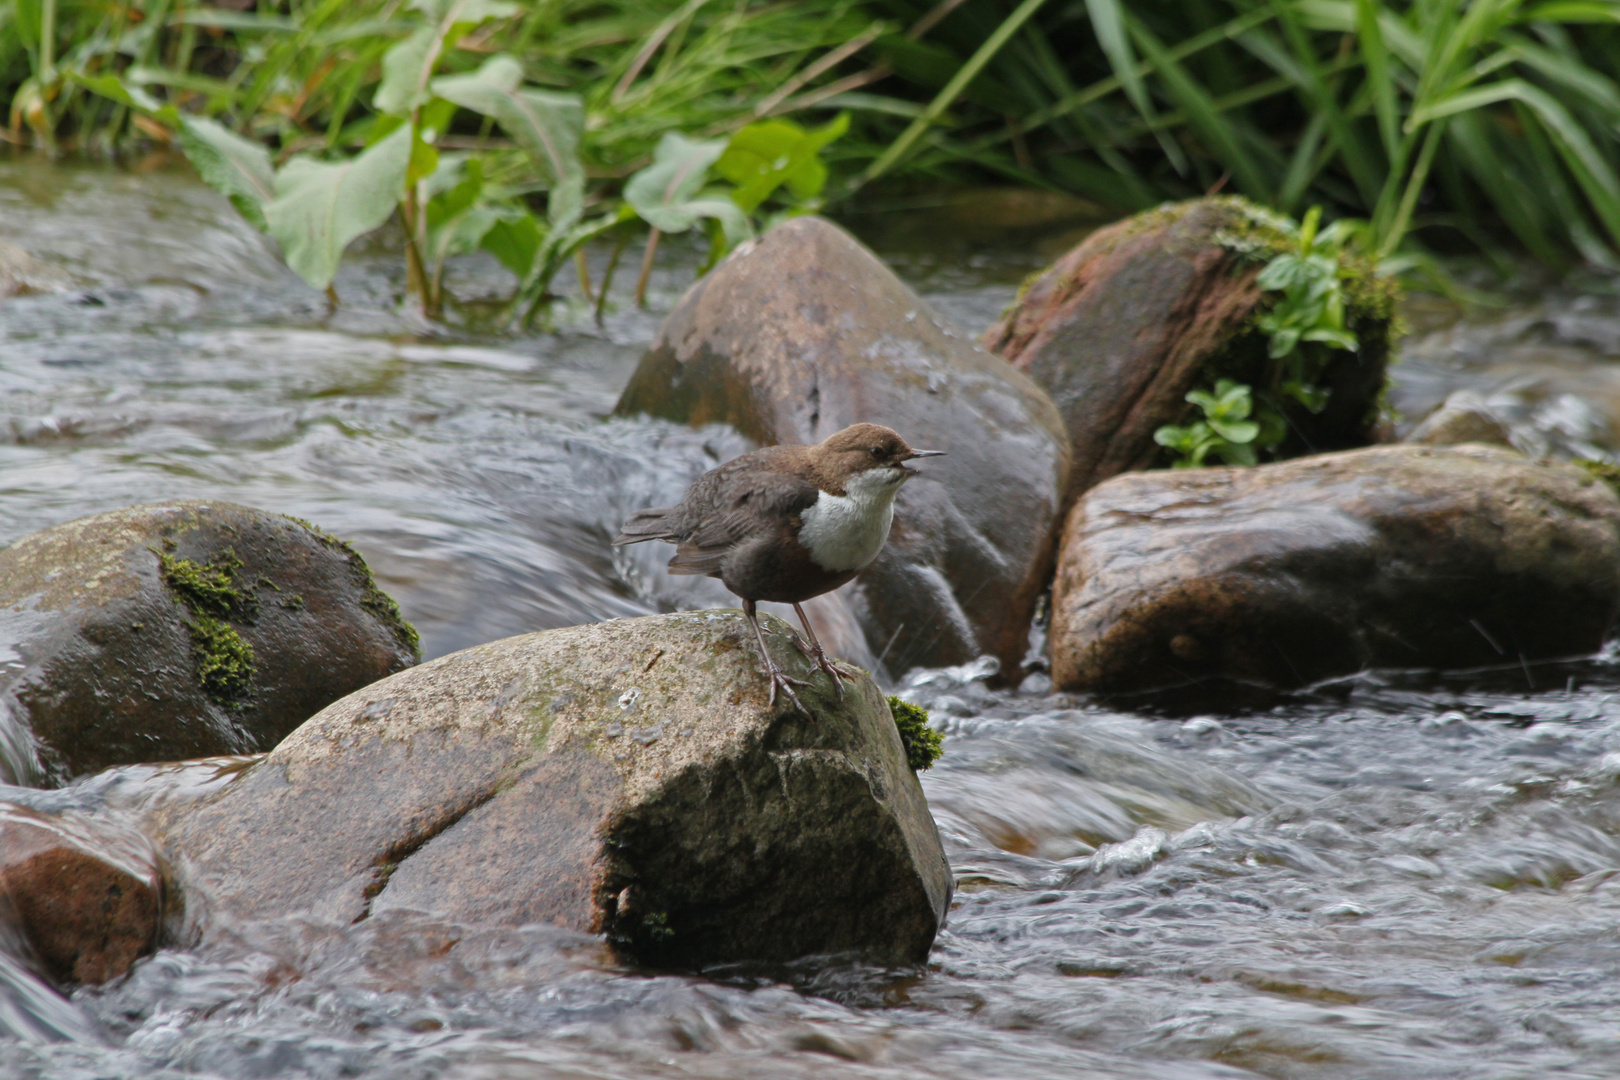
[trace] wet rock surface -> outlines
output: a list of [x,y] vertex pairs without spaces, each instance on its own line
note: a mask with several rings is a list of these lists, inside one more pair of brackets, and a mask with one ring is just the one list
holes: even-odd
[[1051,636],[1056,686],[1109,693],[1151,690],[1211,676],[1291,688],[1368,668],[1471,668],[1591,654],[1600,647],[1620,608],[1620,501],[1609,487],[1573,466],[1538,464],[1508,450],[1471,444],[1456,448],[1378,447],[1247,469],[1161,471],[1118,477],[1086,494],[1068,518],[1055,588]]
[[1013,672],[1025,654],[1029,621],[1050,571],[1052,543],[1068,472],[1067,436],[1052,404],[1038,387],[948,324],[861,244],[826,220],[803,216],[780,226],[737,251],[693,287],[670,314],[617,404],[619,414],[643,413],[693,424],[727,422],[760,444],[815,443],[852,422],[869,421],[891,426],[918,447],[948,451],[901,491],[889,540],[878,560],[844,593],[884,665],[898,673],[914,666],[962,663],[989,652]]
[[[888,705],[868,678],[855,679],[841,704],[824,674],[798,692],[815,716],[772,708],[751,632],[738,611],[618,620],[507,639],[441,658],[368,687],[321,712],[214,795],[153,812],[153,828],[176,871],[184,907],[183,940],[207,940],[217,927],[301,913],[345,925],[390,911],[418,910],[464,923],[519,925],[538,922],[605,935],[638,960],[692,964],[852,951],[879,962],[918,962],[926,955],[950,901],[950,874],[917,779],[908,768]],[[814,672],[778,620],[766,619],[773,655],[796,677]]]
[[126,823],[72,812],[44,813],[0,795],[0,924],[9,924],[25,953],[56,983],[98,984],[122,975],[156,944],[162,900],[161,879],[152,848],[143,835]]
[[338,540],[293,519],[224,502],[193,501],[145,505],[76,521],[23,538],[0,554],[0,709],[0,780],[45,785],[116,764],[265,750],[327,703],[417,660],[415,633],[374,583],[361,557]]
[[0,299],[46,292],[57,292],[70,288],[72,283],[70,276],[58,268],[44,264],[16,245],[0,240]]
[[[1017,302],[980,340],[1050,393],[1065,421],[1073,446],[1072,497],[1121,472],[1148,467],[1163,453],[1152,437],[1159,427],[1183,422],[1190,414],[1185,394],[1225,376],[1256,387],[1267,385],[1266,338],[1251,325],[1265,301],[1255,281],[1263,264],[1288,242],[1283,233],[1242,199],[1214,197],[1160,207],[1098,230],[1029,284]],[[1393,313],[1391,295],[1372,285],[1350,289],[1349,327],[1362,341],[1359,353],[1336,350],[1317,385],[1329,391],[1326,407],[1317,415],[1291,404],[1286,410],[1292,433],[1280,448],[1282,456],[1363,446],[1375,440],[1379,396],[1384,383]]]
[[1466,443],[1482,443],[1513,448],[1511,428],[1506,420],[1492,408],[1483,396],[1473,391],[1457,391],[1448,396],[1444,402],[1420,422],[1405,438],[1404,442],[1433,445],[1456,445]]

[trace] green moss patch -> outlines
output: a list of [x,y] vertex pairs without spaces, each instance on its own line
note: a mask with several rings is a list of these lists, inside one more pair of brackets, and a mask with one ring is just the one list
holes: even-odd
[[908,766],[915,771],[927,770],[943,753],[943,735],[928,726],[928,715],[926,711],[891,695],[887,700],[906,753]]
[[326,547],[344,556],[349,562],[354,581],[362,591],[361,606],[391,630],[396,639],[412,656],[415,661],[420,661],[421,655],[419,634],[412,624],[403,617],[395,601],[378,587],[366,561],[350,544],[306,520],[284,514],[287,519],[304,528]]
[[184,623],[191,638],[197,678],[209,698],[226,707],[239,705],[250,695],[255,668],[253,648],[226,620],[251,621],[259,608],[254,594],[238,586],[234,574],[243,564],[232,548],[226,548],[205,564],[156,550],[166,585],[193,617]]
[[208,563],[199,563],[158,551],[162,572],[168,586],[190,610],[199,615],[243,620],[252,618],[257,608],[257,601],[253,594],[238,587],[233,574],[243,564],[232,548],[225,548]]
[[228,623],[210,616],[200,614],[185,624],[193,642],[197,676],[208,696],[223,706],[237,705],[250,694],[253,671],[254,654],[251,645]]

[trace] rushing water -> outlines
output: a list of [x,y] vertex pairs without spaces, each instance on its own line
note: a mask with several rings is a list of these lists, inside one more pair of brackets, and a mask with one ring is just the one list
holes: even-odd
[[[1366,676],[1238,712],[1195,702],[1121,710],[1046,692],[1037,674],[1018,693],[986,690],[978,668],[912,673],[901,685],[947,731],[946,756],[923,780],[959,882],[955,907],[926,968],[882,971],[832,957],[778,970],[736,969],[696,975],[626,970],[596,940],[541,927],[493,932],[396,915],[341,928],[292,921],[249,927],[209,952],[161,951],[117,984],[61,999],[0,952],[0,1077],[1155,1077],[1615,1077],[1620,1027],[1620,656],[1588,661],[1454,676]],[[696,472],[747,447],[735,434],[606,416],[658,317],[690,279],[693,256],[678,247],[655,279],[651,314],[624,309],[596,328],[580,304],[562,310],[559,331],[515,339],[425,326],[397,312],[394,257],[378,250],[345,267],[337,312],[294,280],[226,205],[185,177],[0,161],[0,235],[74,275],[73,291],[0,302],[0,544],[75,516],[171,497],[223,498],[307,517],[354,540],[421,631],[429,655],[532,629],[723,600],[700,582],[677,594],[651,563],[616,562],[605,541],[626,510],[675,493]],[[1606,281],[1527,291],[1502,309],[1466,315],[1440,302],[1416,305],[1393,400],[1412,419],[1456,388],[1478,391],[1513,420],[1515,437],[1535,452],[1613,453],[1620,430],[1620,300]],[[1020,236],[979,212],[854,223],[947,313],[976,332],[1009,300],[1019,279],[1069,241],[1049,218]],[[154,776],[135,768],[49,795],[65,805],[116,804]],[[469,259],[453,275],[458,296],[490,297],[504,285],[492,264]]]

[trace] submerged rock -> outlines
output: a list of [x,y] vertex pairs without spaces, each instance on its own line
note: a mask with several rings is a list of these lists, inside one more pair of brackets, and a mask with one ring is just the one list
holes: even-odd
[[1460,390],[1449,395],[1442,404],[1424,418],[1405,438],[1404,442],[1433,445],[1456,445],[1466,443],[1485,443],[1513,448],[1511,428],[1506,420],[1491,407],[1482,396],[1472,391]]
[[0,240],[0,298],[66,290],[72,286],[72,277],[59,269],[42,263],[14,244]]
[[901,491],[889,541],[876,562],[845,591],[872,647],[891,671],[963,663],[987,652],[998,657],[1005,672],[1016,672],[1026,652],[1029,621],[1050,573],[1052,546],[1068,471],[1068,437],[1054,407],[1039,388],[942,319],[859,242],[823,218],[801,217],[780,225],[755,242],[743,245],[689,291],[666,321],[617,404],[620,414],[644,413],[691,424],[727,422],[760,444],[815,443],[852,422],[887,424],[917,446],[948,451]]
[[[1259,389],[1274,383],[1275,362],[1267,359],[1267,337],[1254,326],[1255,315],[1269,303],[1255,281],[1266,260],[1293,244],[1275,217],[1238,198],[1213,197],[1159,207],[1097,231],[1030,283],[1016,304],[980,340],[1050,393],[1067,426],[1073,449],[1071,498],[1118,473],[1150,466],[1165,453],[1153,438],[1161,426],[1184,423],[1193,415],[1185,395],[1227,377]],[[1278,450],[1284,456],[1362,446],[1374,441],[1389,349],[1393,306],[1392,287],[1374,278],[1369,268],[1349,260],[1347,324],[1360,340],[1359,352],[1330,349],[1317,386],[1329,392],[1326,407],[1314,414],[1291,400],[1285,406],[1291,434]]]
[[1084,495],[1067,521],[1054,595],[1051,634],[1055,684],[1062,689],[1120,693],[1161,688],[1211,676],[1291,688],[1368,668],[1469,668],[1589,654],[1598,650],[1620,611],[1620,497],[1577,467],[1536,463],[1505,449],[1472,445],[1460,447],[1388,446],[1250,468],[1157,471],[1117,477]]
[[32,959],[57,983],[98,984],[126,973],[137,958],[152,950],[156,940],[161,906],[161,879],[150,843],[133,828],[70,811],[43,813],[16,802],[0,799],[0,923],[11,923]]
[[228,503],[193,501],[139,506],[80,520],[34,534],[0,552],[0,661],[0,710],[0,780],[43,785],[116,764],[265,750],[327,703],[418,660],[415,633],[376,585],[362,559],[344,543],[294,519]]
[[770,706],[753,635],[739,612],[726,610],[619,620],[510,638],[444,657],[377,683],[328,707],[215,794],[154,812],[155,832],[177,875],[186,921],[182,940],[204,940],[220,924],[300,913],[347,924],[392,909],[415,909],[465,923],[544,923],[604,934],[620,949],[640,961],[694,964],[851,951],[881,963],[923,960],[947,911],[952,881],[932,820],[884,699],[868,677],[855,678],[843,701],[800,653],[780,620],[764,618],[774,655],[792,675],[816,678],[798,693],[815,716]]

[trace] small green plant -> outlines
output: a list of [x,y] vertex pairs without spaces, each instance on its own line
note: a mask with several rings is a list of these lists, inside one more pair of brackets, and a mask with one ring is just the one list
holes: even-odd
[[1297,230],[1295,250],[1282,252],[1271,259],[1256,278],[1259,289],[1283,294],[1258,322],[1259,329],[1269,336],[1268,358],[1283,361],[1276,383],[1277,392],[1296,401],[1315,414],[1327,405],[1328,391],[1315,385],[1329,358],[1326,349],[1307,349],[1307,343],[1317,343],[1332,349],[1358,351],[1357,337],[1345,326],[1346,302],[1339,256],[1354,233],[1355,224],[1344,219],[1319,231],[1321,207],[1312,207]]
[[927,770],[943,753],[943,735],[929,727],[927,712],[919,707],[906,702],[895,696],[890,696],[887,700],[905,751],[909,767],[916,771]]
[[1211,452],[1229,465],[1256,465],[1259,452],[1275,450],[1287,435],[1284,407],[1291,401],[1315,414],[1327,407],[1330,391],[1317,384],[1332,358],[1331,350],[1359,351],[1359,342],[1346,323],[1347,302],[1341,258],[1346,248],[1364,227],[1346,219],[1320,229],[1321,207],[1312,208],[1297,228],[1280,216],[1273,224],[1292,235],[1294,247],[1271,256],[1255,281],[1264,293],[1281,293],[1254,324],[1267,339],[1267,359],[1273,363],[1261,391],[1231,378],[1218,379],[1213,392],[1195,388],[1185,399],[1200,408],[1203,418],[1184,425],[1166,425],[1155,431],[1155,441],[1172,452],[1176,469],[1200,467]]
[[1255,442],[1262,433],[1262,425],[1249,419],[1253,406],[1250,387],[1229,379],[1220,379],[1213,393],[1195,389],[1186,395],[1186,400],[1200,408],[1204,418],[1184,426],[1165,425],[1154,433],[1155,441],[1175,454],[1174,468],[1194,468],[1202,466],[1209,453],[1214,453],[1229,465],[1253,465],[1257,461]]

